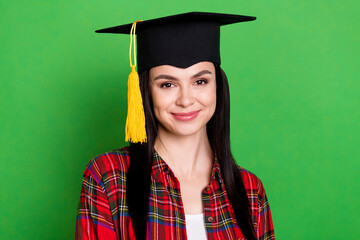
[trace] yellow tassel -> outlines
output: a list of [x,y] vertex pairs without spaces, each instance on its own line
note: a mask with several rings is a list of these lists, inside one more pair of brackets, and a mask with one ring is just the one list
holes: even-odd
[[142,143],[147,141],[145,126],[145,118],[143,106],[142,98],[139,85],[139,77],[136,71],[136,66],[132,64],[131,68],[132,70],[129,76],[128,81],[128,110],[126,122],[126,130],[125,134],[126,134],[125,140],[129,142],[137,143],[138,142]]
[[[135,40],[136,23],[141,21],[135,21],[132,26],[130,33],[130,43],[129,56],[130,60],[131,72],[128,79],[128,110],[126,122],[125,136],[125,140],[129,142],[136,143],[140,142],[141,143],[146,142],[147,140],[145,125],[145,117],[142,98],[140,90],[139,79],[138,73],[136,71],[136,38]],[[131,51],[133,46],[134,61],[134,65],[132,64]]]

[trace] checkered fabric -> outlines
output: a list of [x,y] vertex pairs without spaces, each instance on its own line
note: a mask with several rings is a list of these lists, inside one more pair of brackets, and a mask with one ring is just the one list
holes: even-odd
[[[129,165],[129,148],[125,147],[107,152],[93,158],[89,163],[84,173],[83,181],[76,222],[75,239],[82,240],[90,240],[135,239],[126,201],[126,175]],[[155,151],[152,169],[147,227],[147,239],[176,240],[187,239],[186,232],[185,215],[180,192],[180,186],[179,182],[163,159]],[[208,240],[219,239],[227,240],[232,239],[245,239],[237,223],[233,209],[230,204],[224,184],[222,179],[218,160],[215,158],[209,185],[202,192],[204,219]],[[253,174],[239,166],[239,173],[243,178],[252,212],[252,219],[257,237],[262,240],[275,239],[269,204],[261,181]]]

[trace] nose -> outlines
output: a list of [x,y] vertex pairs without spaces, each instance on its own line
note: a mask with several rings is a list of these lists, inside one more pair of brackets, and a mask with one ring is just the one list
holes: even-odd
[[176,104],[185,108],[192,105],[194,102],[194,97],[193,93],[191,89],[186,87],[181,87],[178,93],[178,98],[177,96]]

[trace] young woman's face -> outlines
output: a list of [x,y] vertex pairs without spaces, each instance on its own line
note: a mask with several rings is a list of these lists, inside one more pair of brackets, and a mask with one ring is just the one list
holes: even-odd
[[216,107],[216,77],[214,64],[210,62],[200,62],[185,69],[167,65],[163,65],[155,67],[150,70],[150,91],[153,103],[153,107],[155,115],[159,123],[158,130],[181,136],[196,134],[201,131],[206,131],[206,125],[213,115]]

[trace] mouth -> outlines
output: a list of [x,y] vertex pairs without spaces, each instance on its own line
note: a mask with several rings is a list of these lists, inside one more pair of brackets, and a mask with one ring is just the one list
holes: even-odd
[[200,111],[200,110],[198,111],[194,111],[183,113],[171,113],[175,119],[179,120],[180,121],[190,121],[196,118],[198,115]]

